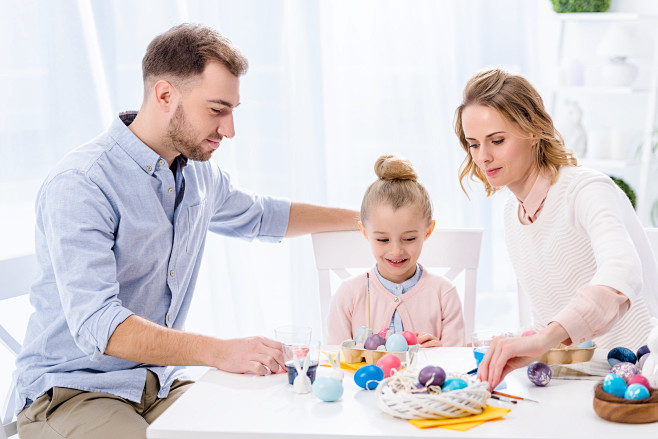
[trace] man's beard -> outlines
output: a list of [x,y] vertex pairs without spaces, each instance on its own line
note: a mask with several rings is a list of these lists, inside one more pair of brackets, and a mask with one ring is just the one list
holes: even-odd
[[172,147],[187,158],[196,161],[208,161],[214,150],[204,151],[201,144],[197,143],[195,137],[195,133],[193,129],[189,124],[185,116],[183,109],[182,104],[179,104],[172,118],[169,123],[167,135]]

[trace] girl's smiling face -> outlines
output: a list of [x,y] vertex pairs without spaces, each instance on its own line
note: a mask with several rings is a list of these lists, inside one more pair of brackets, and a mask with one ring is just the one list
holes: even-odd
[[508,121],[497,110],[481,105],[469,105],[462,110],[462,126],[466,139],[470,145],[470,153],[473,160],[486,176],[489,183],[495,187],[508,187],[520,200],[524,200],[535,181],[538,171],[535,159],[535,145],[537,141],[530,134],[523,131],[518,124]]
[[381,276],[390,281],[399,284],[411,278],[415,274],[417,261],[421,253],[424,241],[431,233],[434,227],[435,221],[428,222],[420,208],[415,205],[403,206],[396,210],[386,203],[382,203],[371,206],[367,221],[363,224],[359,224],[364,235],[369,241]]

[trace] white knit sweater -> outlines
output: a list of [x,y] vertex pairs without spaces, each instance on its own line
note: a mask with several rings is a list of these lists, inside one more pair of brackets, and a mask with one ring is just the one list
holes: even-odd
[[[512,196],[505,206],[505,236],[509,254],[521,288],[529,296],[534,324],[537,328],[546,327],[575,298],[580,288],[586,285],[606,285],[619,291],[631,299],[631,308],[608,332],[593,339],[599,347],[608,348],[624,346],[634,350],[646,343],[650,327],[650,314],[658,315],[658,270],[643,229],[626,196],[611,179],[597,171],[581,167],[563,166],[560,170],[557,181],[550,188],[541,213],[533,224],[522,225],[518,218],[518,201]],[[573,339],[576,344],[582,340]]]

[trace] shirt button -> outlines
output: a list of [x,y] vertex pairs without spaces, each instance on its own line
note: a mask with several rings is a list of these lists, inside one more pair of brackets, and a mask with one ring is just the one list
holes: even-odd
[[173,188],[169,188],[168,191],[169,193],[173,193],[174,189],[173,191]]
[[167,317],[167,321],[170,322],[171,322],[172,319],[171,315],[168,315]]
[[148,166],[146,167],[147,171],[151,171],[152,169],[152,167],[150,166]]
[[164,160],[160,159],[158,163],[160,164],[158,165],[162,165],[160,166],[164,165]]
[[399,302],[400,298],[399,300],[399,297],[395,297],[394,300],[394,302],[397,302],[395,303]]
[[172,270],[169,272],[170,276],[174,276],[174,271]]

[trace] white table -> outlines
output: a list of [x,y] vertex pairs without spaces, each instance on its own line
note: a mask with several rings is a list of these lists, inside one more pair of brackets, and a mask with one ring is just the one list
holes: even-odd
[[[598,417],[592,408],[594,380],[552,380],[547,387],[536,387],[527,380],[525,369],[519,369],[506,377],[507,388],[504,392],[535,399],[540,403],[521,401],[515,405],[503,404],[513,409],[502,420],[485,423],[465,432],[461,432],[438,428],[420,429],[403,420],[390,417],[377,409],[373,392],[360,389],[354,382],[351,372],[345,370],[344,393],[341,399],[332,403],[323,402],[311,394],[297,395],[288,383],[286,374],[264,376],[230,374],[211,369],[147,429],[147,438],[156,438],[308,438],[327,439],[432,437],[471,438],[590,438],[594,439],[624,437],[636,439],[658,437],[658,423],[633,425],[608,422]],[[421,350],[421,364],[437,364],[448,371],[465,372],[475,366],[471,348],[435,348]],[[328,368],[318,367],[318,377],[327,374]]]

